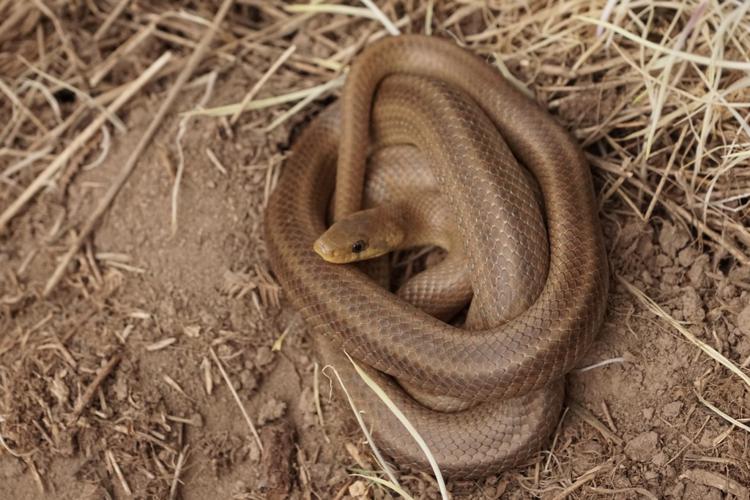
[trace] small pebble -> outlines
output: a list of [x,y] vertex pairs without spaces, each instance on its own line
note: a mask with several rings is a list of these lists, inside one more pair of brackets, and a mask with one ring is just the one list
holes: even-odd
[[625,454],[632,460],[639,462],[648,462],[652,461],[658,451],[658,445],[659,437],[657,433],[653,431],[645,432],[628,441],[625,447]]
[[737,326],[742,333],[746,335],[750,336],[750,304],[748,304],[740,313],[737,317]]
[[663,407],[661,411],[663,416],[668,419],[672,419],[677,417],[679,415],[683,405],[683,403],[679,401],[675,401],[668,404]]

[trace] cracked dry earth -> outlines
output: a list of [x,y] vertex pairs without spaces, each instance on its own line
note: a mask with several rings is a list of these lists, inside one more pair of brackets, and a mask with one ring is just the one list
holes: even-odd
[[[376,468],[361,432],[331,392],[327,372],[318,374],[324,423],[316,418],[314,388],[314,359],[306,333],[269,275],[261,233],[263,201],[289,146],[291,127],[282,128],[269,135],[248,131],[229,136],[217,120],[195,119],[184,140],[186,163],[179,203],[179,228],[173,237],[169,221],[177,118],[169,120],[97,231],[91,247],[98,269],[84,256],[73,262],[63,283],[48,301],[36,297],[68,241],[67,230],[53,227],[63,212],[76,223],[90,210],[147,125],[158,96],[153,96],[127,115],[129,134],[119,137],[106,164],[76,177],[63,200],[48,192],[15,223],[0,252],[4,297],[25,290],[16,300],[3,306],[0,345],[0,408],[2,437],[18,458],[0,450],[0,498],[39,499],[42,485],[48,498],[126,498],[125,483],[137,498],[168,498],[180,453],[185,456],[180,498],[383,498],[386,492],[349,473]],[[750,477],[749,434],[719,418],[700,398],[741,419],[750,413],[750,390],[667,323],[654,315],[615,278],[602,333],[580,368],[616,361],[569,375],[567,408],[551,447],[526,467],[474,482],[454,482],[448,486],[455,498],[554,498],[562,485],[585,479],[585,486],[573,493],[580,498],[640,498],[648,493],[657,498],[696,499],[746,498]],[[750,360],[750,273],[724,256],[705,253],[695,235],[660,212],[645,226],[611,200],[601,210],[612,267],[617,275],[649,295],[690,332],[740,365]],[[104,364],[116,356],[122,357],[78,419],[70,419],[77,400]],[[217,354],[249,415],[256,424],[265,450],[260,451],[210,352]],[[403,486],[419,499],[437,497],[436,484],[422,473],[403,476]],[[216,102],[234,102],[243,95],[243,77],[233,74],[217,88]],[[225,174],[206,157],[209,148],[226,170]],[[192,89],[185,102],[197,100],[200,92]],[[31,251],[33,260],[18,272]]]

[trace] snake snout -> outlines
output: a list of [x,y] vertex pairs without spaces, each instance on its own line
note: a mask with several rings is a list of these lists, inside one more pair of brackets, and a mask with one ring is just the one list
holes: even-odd
[[313,249],[324,261],[335,264],[346,264],[357,261],[358,254],[353,252],[344,250],[336,241],[327,236],[327,232],[314,242]]
[[330,260],[334,255],[334,248],[330,246],[325,242],[323,238],[319,238],[314,242],[313,249],[320,257],[326,260]]

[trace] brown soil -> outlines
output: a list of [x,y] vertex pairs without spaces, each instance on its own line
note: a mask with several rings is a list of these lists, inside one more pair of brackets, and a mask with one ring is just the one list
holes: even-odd
[[[191,118],[184,138],[185,174],[180,188],[177,232],[171,235],[171,196],[178,157],[175,142],[181,111],[192,110],[203,94],[204,84],[185,90],[118,197],[49,299],[40,292],[77,231],[131,153],[171,84],[168,79],[152,85],[120,114],[128,132],[114,132],[107,159],[92,171],[79,168],[97,156],[101,134],[91,141],[90,152],[73,162],[54,186],[35,198],[0,237],[0,498],[127,498],[126,486],[136,498],[168,498],[173,487],[178,498],[382,498],[386,491],[350,473],[377,469],[363,436],[323,373],[318,374],[324,424],[317,419],[314,391],[315,361],[307,334],[269,273],[262,232],[262,214],[269,184],[277,174],[298,126],[315,111],[308,109],[268,134],[262,128],[282,112],[276,108],[245,113],[234,128],[215,118]],[[656,498],[695,499],[746,498],[750,481],[750,433],[726,422],[699,398],[740,420],[750,418],[750,388],[651,312],[614,278],[606,324],[580,368],[608,360],[614,362],[568,376],[568,405],[550,447],[524,467],[479,481],[448,484],[454,498],[554,498],[566,492],[576,498]],[[696,336],[739,366],[750,362],[750,271],[660,203],[647,223],[636,217],[620,196],[606,198],[601,209],[613,274],[638,287]],[[216,68],[220,73],[209,105],[238,102],[285,48],[274,50],[236,52],[243,64],[229,65],[214,53],[197,75]],[[631,97],[625,90],[603,90],[596,97],[555,101],[552,112],[572,131],[592,128]],[[522,58],[507,61],[510,70],[537,92],[539,102],[554,102],[558,75]],[[331,79],[323,69],[312,77],[301,69],[304,59],[292,59],[297,65],[270,78],[259,97],[282,94]],[[328,15],[316,17],[288,37],[305,56],[331,57],[332,48],[310,33],[332,23]],[[88,54],[84,35],[97,29],[63,9],[64,25],[77,35],[75,47],[91,65],[105,56]],[[402,485],[416,498],[436,498],[437,485],[427,474],[404,472]],[[342,46],[380,28],[371,21],[359,20],[342,26],[341,38],[326,32],[326,39]],[[0,185],[0,209],[5,209],[42,168]],[[210,351],[219,358],[258,432],[264,448],[261,452]],[[105,82],[122,84],[145,66],[134,56],[121,62]],[[256,14],[252,30],[272,25],[272,8],[238,7],[231,19]],[[472,15],[456,25],[454,33],[471,34],[486,29],[484,16]],[[111,360],[111,369],[80,410],[77,406],[101,369]],[[137,55],[152,61],[168,42],[152,40]],[[34,32],[5,39],[4,53],[20,49]],[[386,12],[394,18],[424,7],[410,1],[398,9],[390,3]],[[611,186],[605,169],[594,170],[601,194]],[[459,8],[452,4],[435,12],[441,23]],[[593,156],[602,154],[602,142],[586,145]],[[208,20],[217,7],[209,3],[199,11]],[[223,44],[240,34],[226,30],[218,37]],[[54,36],[54,27],[42,18],[42,32]],[[137,17],[145,6],[137,2],[128,11]],[[580,78],[579,85],[598,81],[596,74]],[[226,172],[209,160],[209,149]],[[571,67],[575,58],[554,63]]]

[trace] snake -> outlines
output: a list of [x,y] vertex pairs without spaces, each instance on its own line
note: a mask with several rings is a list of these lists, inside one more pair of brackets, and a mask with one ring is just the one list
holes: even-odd
[[[302,315],[322,362],[335,368],[351,400],[365,417],[379,447],[400,466],[425,469],[429,463],[422,448],[393,412],[375,394],[353,366],[360,366],[415,428],[445,476],[461,478],[480,477],[523,464],[542,448],[557,425],[564,398],[564,377],[586,354],[604,320],[609,284],[608,264],[591,172],[580,146],[555,119],[480,57],[442,38],[419,35],[402,35],[383,39],[367,47],[352,63],[340,101],[314,117],[294,143],[265,212],[265,238],[271,267],[292,306]],[[440,195],[453,214],[466,254],[473,296],[466,329],[429,314],[386,289],[355,263],[334,263],[321,258],[319,238],[331,227],[362,215],[368,160],[377,144],[420,149],[433,170]],[[457,411],[444,411],[420,400],[419,393],[464,403]],[[344,248],[357,255],[372,243],[359,236]]]

